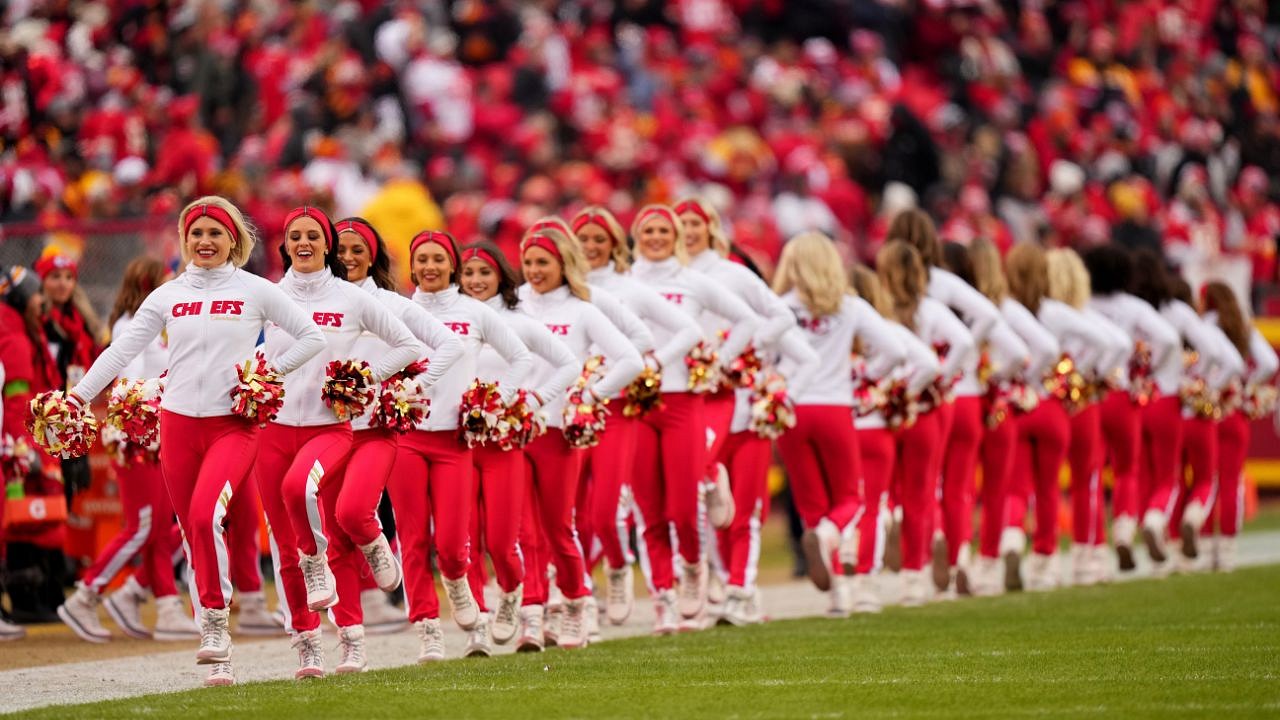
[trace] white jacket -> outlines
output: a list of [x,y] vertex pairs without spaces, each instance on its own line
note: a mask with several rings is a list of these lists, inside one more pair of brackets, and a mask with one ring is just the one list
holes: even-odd
[[[169,352],[166,334],[160,333],[120,372],[119,378],[130,381],[151,379],[160,377],[168,367],[169,359]],[[116,320],[112,328],[111,335],[113,342],[126,334],[133,320],[132,313],[126,313]]]
[[954,314],[948,306],[929,297],[921,299],[915,315],[916,335],[933,349],[944,345],[949,348],[945,359],[940,360],[940,376],[946,378],[954,377],[971,366],[976,366],[978,353],[977,346],[973,336],[963,322]]
[[[1000,312],[991,301],[959,277],[942,268],[933,267],[929,269],[927,296],[959,312],[968,329],[974,343],[1009,341],[1011,334],[998,334],[995,338],[991,337],[1001,320]],[[955,396],[977,396],[981,391],[977,378],[979,354],[975,353],[960,366],[962,374],[954,389]],[[1017,349],[1001,346],[998,352],[1003,356],[1017,355]]]
[[[707,249],[691,259],[688,267],[711,277],[744,301],[753,312],[763,320],[754,337],[757,345],[769,345],[775,342],[794,325],[794,319],[781,299],[757,276],[746,267],[723,257],[713,250]],[[732,329],[729,324],[715,330]]]
[[796,405],[822,405],[853,406],[852,356],[854,340],[859,337],[867,347],[868,375],[881,378],[906,358],[906,349],[882,316],[863,299],[845,295],[837,312],[830,315],[814,317],[794,289],[780,298],[794,315],[809,344],[818,356],[818,364],[812,375],[812,381],[798,393],[791,393]]
[[[525,389],[537,393],[544,404],[548,404],[554,399],[563,396],[578,376],[582,366],[565,343],[558,338],[543,324],[518,310],[507,309],[500,294],[484,302],[506,323],[535,357],[554,370],[549,373],[536,373],[537,363],[529,378],[531,382],[537,374],[543,375],[541,384],[526,383]],[[482,346],[477,362],[477,377],[486,382],[495,382],[510,365],[493,347]],[[530,406],[536,409],[541,406],[536,398],[529,398]]]
[[[933,349],[905,327],[896,322],[886,321],[895,337],[899,340],[905,352],[905,357],[903,361],[889,370],[888,376],[905,379],[907,383],[907,392],[911,395],[917,395],[941,375],[941,366]],[[867,415],[855,418],[854,424],[857,429],[881,429],[886,427],[886,421],[882,411],[878,410]],[[868,347],[868,354],[863,356],[869,368],[873,363],[878,365],[875,359],[876,349]],[[887,375],[872,375],[868,372],[869,380],[874,382],[883,379]]]
[[[1089,303],[1089,307],[1106,317],[1118,326],[1135,341],[1142,340],[1149,346],[1152,366],[1160,392],[1164,394],[1177,393],[1183,361],[1181,337],[1176,329],[1148,303],[1127,293],[1116,293],[1105,296],[1094,296]],[[1159,378],[1160,368],[1165,368],[1166,381],[1162,384]],[[1172,382],[1168,382],[1170,370],[1174,371]]]
[[[1160,313],[1179,333],[1184,342],[1197,352],[1199,357],[1196,375],[1203,378],[1211,390],[1219,390],[1233,377],[1241,376],[1245,369],[1243,359],[1217,327],[1208,323],[1190,306],[1178,300],[1173,300],[1160,307]],[[1156,381],[1163,394],[1176,393],[1186,369],[1182,353],[1175,353],[1177,363],[1170,361],[1156,368]]]
[[603,288],[620,300],[649,328],[651,341],[657,342],[652,330],[659,328],[664,330],[665,342],[652,348],[658,361],[664,368],[678,363],[683,364],[683,359],[701,338],[701,328],[692,318],[676,309],[650,288],[629,275],[616,272],[610,264],[589,272],[588,278],[593,289],[599,287]]

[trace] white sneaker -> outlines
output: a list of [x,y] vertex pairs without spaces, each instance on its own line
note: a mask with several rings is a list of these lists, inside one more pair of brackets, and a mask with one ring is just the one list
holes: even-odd
[[520,608],[522,630],[516,648],[516,652],[542,652],[545,646],[544,629],[544,607],[540,605],[531,605]]
[[1072,584],[1078,586],[1089,586],[1097,583],[1096,566],[1094,559],[1095,555],[1093,547],[1089,545],[1073,544],[1070,551],[1072,570]]
[[443,578],[443,582],[451,609],[451,614],[456,624],[463,630],[471,630],[479,620],[479,611],[471,592],[467,577],[465,575],[458,579]]
[[374,580],[380,589],[385,592],[392,592],[398,588],[402,581],[402,570],[399,562],[392,552],[386,537],[380,533],[374,542],[360,547],[373,575]]
[[735,505],[731,489],[728,471],[723,464],[716,463],[716,475],[713,483],[713,487],[705,496],[708,518],[714,528],[718,530],[726,529],[732,523],[735,513]]
[[83,640],[94,643],[105,643],[111,639],[111,633],[102,626],[97,610],[100,600],[99,595],[87,586],[79,585],[76,590],[57,610],[58,617]]
[[716,625],[723,625],[742,626],[748,624],[745,615],[746,590],[737,586],[728,586],[726,593],[726,598],[719,616],[716,620]]
[[632,567],[629,563],[618,569],[608,569],[606,575],[606,613],[608,621],[614,625],[621,625],[625,623],[634,608],[634,584]]
[[586,606],[586,597],[565,601],[562,624],[557,639],[557,644],[566,649],[574,649],[585,647],[587,643],[587,633],[585,616]]
[[0,617],[0,642],[19,640],[26,637],[26,631],[23,627],[7,621]]
[[1133,550],[1133,546],[1136,535],[1137,525],[1133,517],[1121,516],[1114,520],[1112,528],[1113,541],[1117,556],[1119,571],[1124,572],[1130,572],[1137,568]]
[[487,614],[482,614],[476,624],[468,633],[467,643],[463,652],[464,657],[490,657],[493,652],[492,644],[489,635],[489,623]]
[[1235,536],[1219,536],[1215,545],[1214,569],[1221,572],[1231,572],[1235,570],[1237,566],[1237,540]]
[[318,612],[334,606],[338,601],[335,580],[324,555],[317,555],[313,556],[300,554],[299,564],[307,591],[307,602],[310,610]]
[[562,599],[561,601],[556,603],[547,605],[544,616],[543,635],[546,647],[553,647],[557,646],[559,637],[562,631],[562,626],[564,614],[564,603]]
[[602,641],[602,636],[600,628],[600,614],[598,602],[594,596],[589,595],[584,598],[584,620],[587,644],[594,644]]
[[335,674],[361,673],[367,670],[367,659],[365,649],[365,628],[359,624],[339,629],[341,660],[335,669]]
[[147,600],[149,593],[139,585],[135,577],[130,576],[121,588],[103,598],[103,605],[108,614],[127,636],[139,639],[151,639],[152,635],[143,623],[141,617],[141,607]]
[[962,544],[959,550],[955,566],[951,568],[951,572],[955,594],[962,597],[972,596],[974,592],[974,579],[972,575],[973,561],[970,545]]
[[238,599],[238,614],[237,631],[242,634],[249,635],[279,635],[284,634],[284,628],[268,610],[265,596],[263,592],[241,592]]
[[314,678],[324,677],[324,664],[323,651],[321,643],[321,631],[318,627],[312,630],[297,633],[290,644],[297,651],[299,660],[299,668],[295,673],[295,679]]
[[714,616],[718,616],[719,612],[719,606],[723,605],[727,599],[726,585],[720,572],[710,571],[707,577],[707,592],[706,601],[708,605],[708,613]]
[[1026,547],[1026,538],[1025,531],[1018,527],[1006,527],[1002,532],[999,547],[999,551],[1005,567],[1004,582],[1005,591],[1017,591],[1023,589],[1023,582],[1021,572],[1021,559]]
[[672,588],[658,592],[654,597],[654,605],[655,619],[653,630],[654,635],[669,635],[677,632],[678,626],[676,606],[676,593]]
[[1114,581],[1114,573],[1115,561],[1109,550],[1108,546],[1104,545],[1093,545],[1092,550],[1091,561],[1093,568],[1094,578],[1098,584],[1106,584]]
[[883,605],[875,584],[874,577],[863,574],[850,577],[849,588],[852,613],[878,613],[882,611]]
[[681,560],[681,576],[678,586],[678,611],[682,618],[691,619],[697,617],[704,607],[705,598],[706,567],[704,562],[690,564]]
[[1003,579],[1001,575],[1001,560],[980,555],[973,563],[967,572],[971,592],[975,596],[992,596],[1002,594],[1005,590]]
[[230,662],[232,644],[229,629],[229,612],[227,608],[217,609],[203,608],[201,616],[201,642],[196,654],[197,664],[213,664]]
[[500,645],[504,645],[514,637],[519,630],[521,621],[520,610],[523,597],[523,586],[522,584],[510,593],[502,593],[494,618],[492,626],[492,635],[493,641]]
[[829,591],[832,585],[831,562],[840,542],[840,531],[828,518],[823,518],[814,529],[805,531],[801,539],[802,548],[804,552],[809,577],[817,589],[824,592]]
[[926,576],[926,570],[904,570],[900,573],[902,586],[901,604],[905,607],[921,607],[927,602],[930,579]]
[[416,662],[423,663],[443,660],[445,656],[444,637],[439,618],[421,620],[415,623],[420,640],[420,652]]
[[1025,588],[1029,591],[1047,591],[1059,588],[1060,582],[1056,555],[1047,555],[1034,552],[1028,559],[1028,567]]
[[187,610],[182,598],[176,595],[156,599],[157,618],[154,633],[155,639],[161,641],[186,641],[200,637],[200,630]]
[[405,611],[390,602],[386,593],[377,588],[371,588],[361,592],[361,603],[365,632],[370,635],[381,635],[401,632],[408,627],[409,623]]
[[752,586],[746,596],[743,607],[743,612],[749,623],[754,624],[763,623],[766,619],[763,607],[762,599],[760,590],[758,586]]
[[832,578],[833,582],[829,595],[829,605],[827,616],[833,618],[845,618],[849,616],[851,604],[848,597],[849,590],[846,577],[842,575],[837,575]]
[[203,682],[204,687],[214,687],[229,686],[235,684],[235,679],[232,670],[232,664],[228,661],[213,664],[207,677]]
[[1197,501],[1191,501],[1185,507],[1179,528],[1179,538],[1181,542],[1181,553],[1183,557],[1191,559],[1199,558],[1200,529],[1203,524],[1205,512],[1202,504]]
[[1142,526],[1142,537],[1152,561],[1156,564],[1164,563],[1168,559],[1168,555],[1165,540],[1167,528],[1167,519],[1162,511],[1151,509],[1144,514]]
[[885,525],[886,529],[883,564],[888,571],[896,573],[902,570],[901,534],[902,510],[900,506],[888,513],[889,519]]

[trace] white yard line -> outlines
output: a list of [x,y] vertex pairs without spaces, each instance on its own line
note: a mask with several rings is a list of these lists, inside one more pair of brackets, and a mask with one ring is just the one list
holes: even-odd
[[[74,704],[199,688],[208,668],[194,665],[194,646],[179,651],[167,650],[141,656],[46,666],[0,672],[0,713],[53,705]],[[290,679],[298,661],[286,637],[265,639],[237,639],[234,655],[238,683]],[[823,615],[829,599],[806,583],[794,582],[763,588],[764,606],[772,619],[788,619]],[[379,669],[413,664],[419,644],[412,630],[393,635],[369,636],[367,643],[370,668]],[[1280,531],[1243,535],[1239,542],[1239,561],[1242,566],[1280,563]],[[602,626],[605,641],[649,633],[652,616],[652,602],[638,598],[631,619],[623,627]],[[465,644],[465,634],[445,619],[447,657],[459,658]],[[337,662],[337,636],[331,625],[325,625],[325,645],[327,667],[332,668]],[[885,575],[880,586],[886,599],[895,598],[898,591],[896,579]],[[1132,577],[1145,577],[1149,572],[1149,567],[1143,564]],[[512,652],[511,648],[498,648],[499,655]]]

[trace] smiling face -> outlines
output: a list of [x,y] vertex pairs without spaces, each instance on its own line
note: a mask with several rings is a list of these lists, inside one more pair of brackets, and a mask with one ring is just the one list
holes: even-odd
[[319,271],[325,267],[325,257],[326,243],[325,236],[319,221],[309,216],[302,216],[290,224],[286,231],[285,247],[294,268],[297,272],[308,273]]
[[338,240],[338,255],[339,259],[347,269],[347,277],[350,282],[359,283],[368,277],[369,270],[372,264],[372,256],[369,249],[364,240],[358,233],[351,231],[339,233]]
[[576,232],[576,236],[581,246],[585,257],[592,270],[607,266],[612,260],[613,241],[606,229],[595,223],[588,223]]
[[640,229],[637,245],[642,256],[647,260],[654,262],[665,261],[675,253],[676,230],[665,218],[655,215],[645,222]]
[[60,268],[51,271],[43,281],[43,291],[50,302],[56,305],[62,305],[68,302],[71,298],[76,286],[76,278],[70,269]]
[[552,291],[564,284],[563,269],[558,259],[551,253],[543,248],[534,246],[527,249],[522,256],[522,263],[525,279],[535,291],[541,294]]
[[209,217],[200,217],[190,226],[185,239],[185,247],[188,256],[197,267],[208,269],[220,267],[228,262],[231,250],[234,243],[226,227],[219,222]]
[[685,244],[690,256],[696,256],[710,248],[710,237],[709,226],[703,218],[694,212],[687,212],[678,216],[683,228]]
[[483,260],[475,258],[465,262],[462,268],[460,278],[460,288],[462,292],[480,301],[486,301],[499,293],[500,278],[493,267]]
[[450,283],[450,275],[453,269],[448,252],[442,245],[434,242],[425,242],[415,250],[411,259],[411,270],[420,289],[425,292],[438,292],[447,288]]

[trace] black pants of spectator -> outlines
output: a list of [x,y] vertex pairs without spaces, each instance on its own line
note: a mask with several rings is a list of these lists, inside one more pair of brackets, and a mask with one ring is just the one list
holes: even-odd
[[12,619],[20,623],[34,623],[57,622],[56,608],[65,600],[64,589],[68,575],[66,558],[61,550],[53,550],[22,542],[12,542],[7,544],[4,586],[10,598]]

